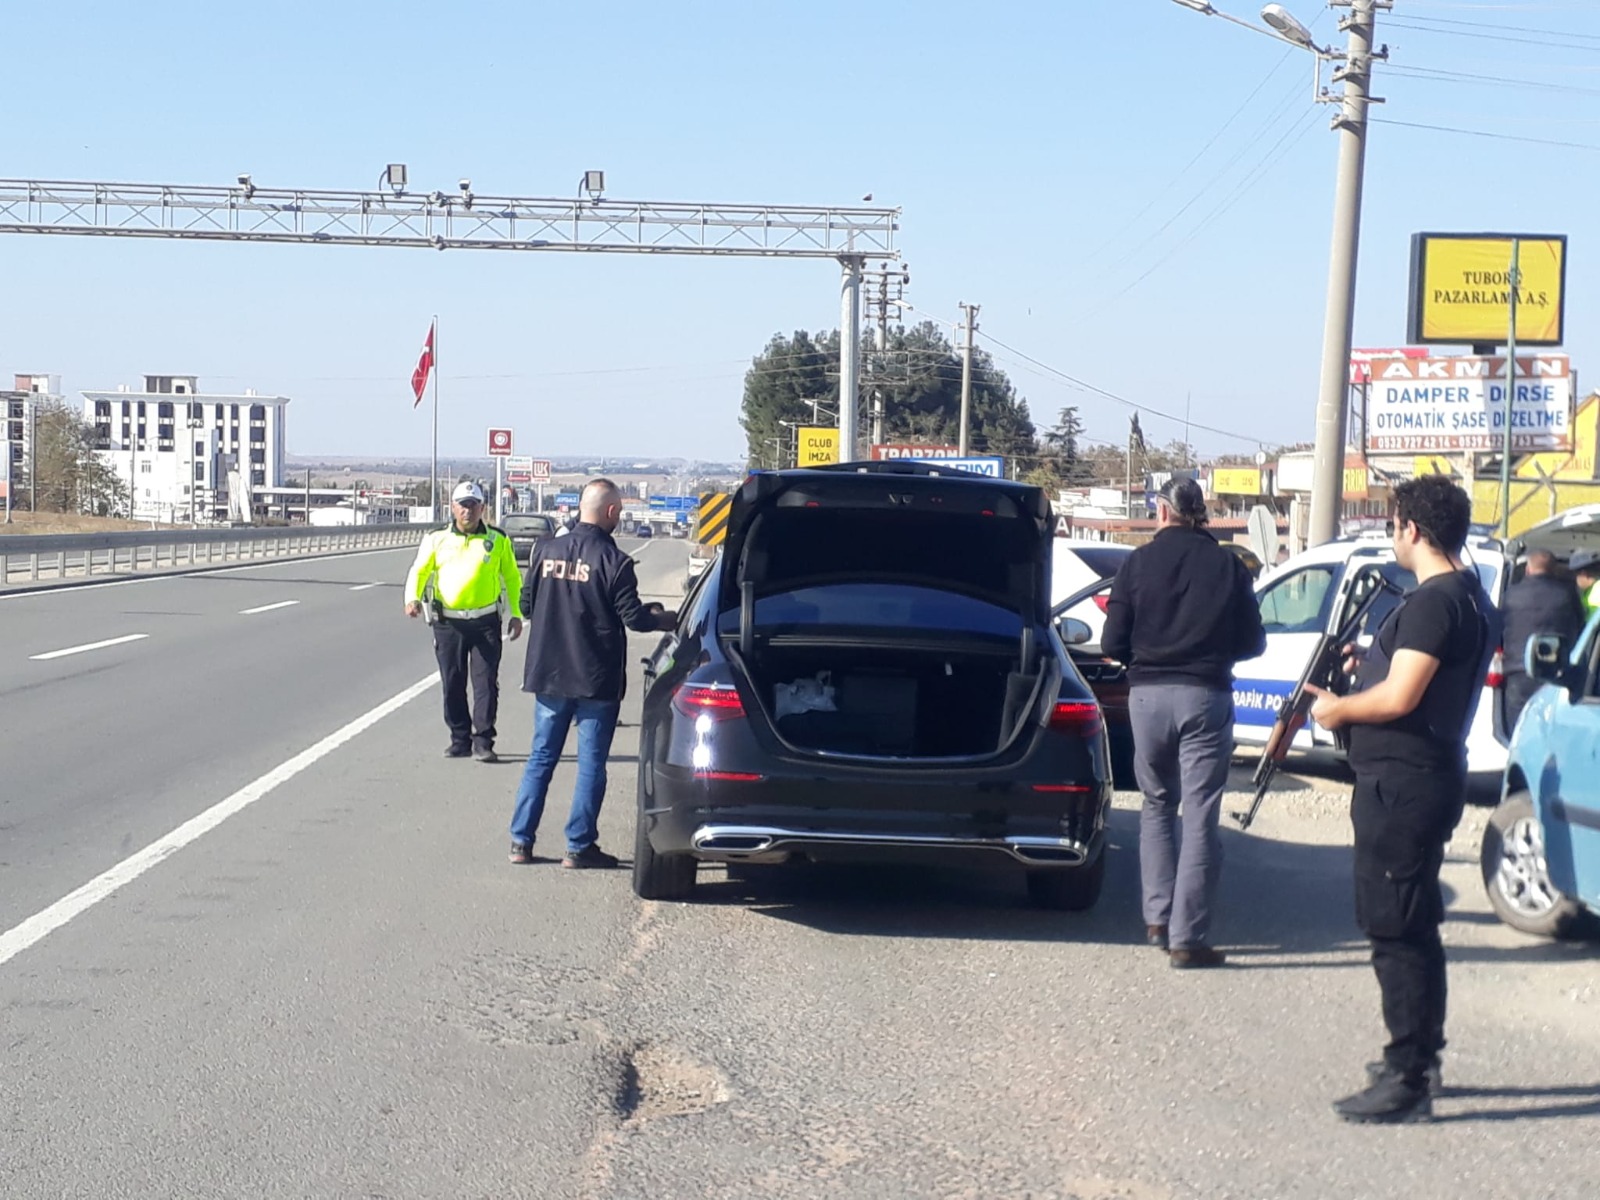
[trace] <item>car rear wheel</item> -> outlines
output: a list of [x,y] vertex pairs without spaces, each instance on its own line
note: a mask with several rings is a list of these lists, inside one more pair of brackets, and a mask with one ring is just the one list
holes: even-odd
[[659,854],[651,846],[646,827],[646,819],[641,811],[637,819],[633,869],[633,888],[638,898],[650,900],[687,900],[692,896],[697,880],[697,861],[689,854]]
[[1490,816],[1481,847],[1480,864],[1489,900],[1497,916],[1505,923],[1525,933],[1546,938],[1566,938],[1580,935],[1588,924],[1587,913],[1581,904],[1557,891],[1549,877],[1542,829],[1527,791],[1517,791],[1506,798]]
[[1103,887],[1107,855],[1103,852],[1088,866],[1064,869],[1034,870],[1027,873],[1027,885],[1030,899],[1034,906],[1043,909],[1062,911],[1084,911],[1093,907],[1099,899]]

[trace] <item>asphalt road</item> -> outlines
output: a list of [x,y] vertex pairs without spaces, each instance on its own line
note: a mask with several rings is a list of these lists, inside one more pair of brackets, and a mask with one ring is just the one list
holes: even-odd
[[[1376,992],[1351,920],[1343,798],[1327,780],[1273,798],[1250,836],[1230,832],[1220,938],[1239,965],[1217,973],[1176,973],[1139,941],[1133,799],[1119,806],[1106,897],[1083,916],[1031,912],[1016,879],[940,871],[784,870],[742,883],[708,870],[696,905],[639,904],[625,875],[507,865],[505,824],[531,725],[516,646],[506,654],[499,766],[448,760],[425,628],[399,616],[403,551],[0,600],[0,1194],[8,1197],[1075,1197],[1086,1200],[1204,1197],[1592,1197],[1600,1107],[1600,981],[1594,946],[1551,946],[1522,938],[1490,919],[1474,869],[1480,812],[1468,817],[1448,868],[1453,1007],[1447,1085],[1431,1126],[1348,1128],[1328,1112],[1381,1041]],[[631,846],[636,689],[617,739],[602,840],[617,851]],[[683,543],[634,544],[646,591],[679,598]],[[33,918],[85,884],[91,892],[62,924],[17,949]],[[226,800],[231,816],[165,851],[139,851]],[[104,895],[95,878],[131,860],[148,869]],[[52,659],[33,656],[140,633],[147,637]],[[559,852],[560,802],[538,849]],[[560,801],[572,786],[570,762],[556,777]]]

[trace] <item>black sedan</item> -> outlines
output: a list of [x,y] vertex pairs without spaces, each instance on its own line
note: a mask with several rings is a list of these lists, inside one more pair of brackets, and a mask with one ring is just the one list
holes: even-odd
[[552,516],[540,513],[513,513],[504,516],[500,526],[511,539],[518,565],[527,566],[534,543],[540,539],[554,535],[556,531],[555,521]]
[[736,496],[722,552],[690,590],[679,625],[646,662],[633,888],[643,898],[682,899],[692,895],[699,862],[940,858],[1022,872],[1036,905],[1067,909],[1090,908],[1101,893],[1111,773],[1100,708],[1051,627],[1048,586],[1053,520],[1041,490],[928,464],[884,462],[754,475]]

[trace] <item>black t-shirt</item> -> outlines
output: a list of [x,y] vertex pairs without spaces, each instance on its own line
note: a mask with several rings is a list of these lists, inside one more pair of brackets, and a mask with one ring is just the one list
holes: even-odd
[[1387,723],[1351,726],[1348,758],[1355,771],[1462,772],[1465,768],[1465,737],[1481,693],[1488,653],[1495,646],[1494,611],[1474,572],[1470,570],[1434,576],[1411,591],[1382,624],[1358,676],[1358,690],[1364,690],[1386,679],[1394,653],[1409,649],[1437,659],[1440,665],[1413,712]]

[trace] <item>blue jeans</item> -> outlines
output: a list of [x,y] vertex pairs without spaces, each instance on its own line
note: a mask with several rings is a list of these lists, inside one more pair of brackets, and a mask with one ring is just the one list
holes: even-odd
[[512,841],[529,846],[535,840],[553,774],[562,753],[571,724],[577,723],[577,776],[573,801],[565,832],[568,853],[580,853],[596,843],[598,836],[597,822],[607,786],[606,765],[620,711],[620,702],[536,695],[535,722],[531,749],[520,781],[510,830]]

